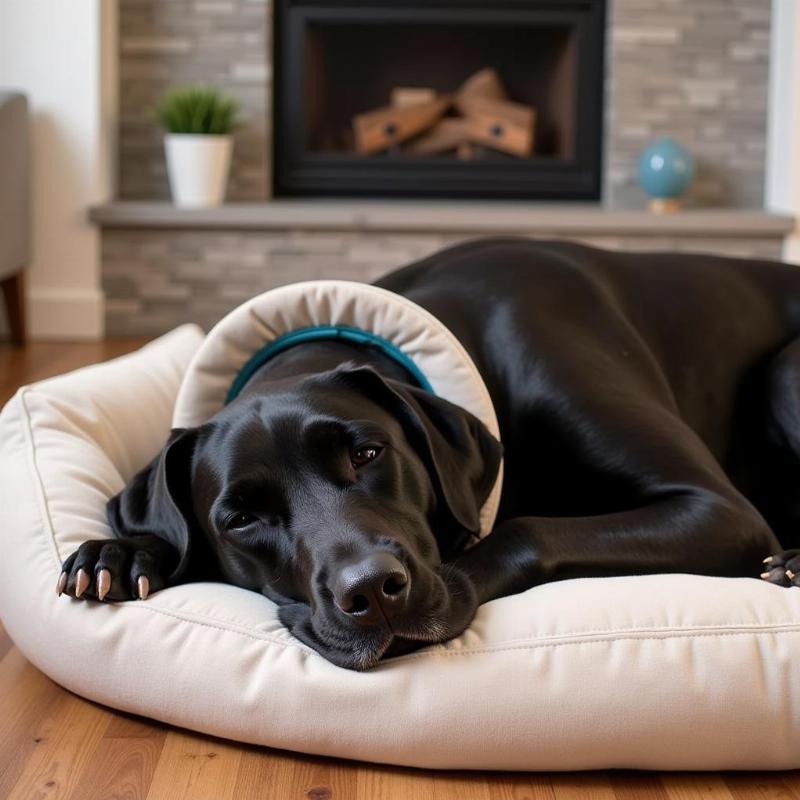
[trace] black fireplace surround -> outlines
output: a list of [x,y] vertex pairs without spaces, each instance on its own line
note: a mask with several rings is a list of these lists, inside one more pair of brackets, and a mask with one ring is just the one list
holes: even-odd
[[[595,200],[600,198],[604,87],[605,0],[368,0],[362,3],[333,0],[275,0],[273,132],[275,196],[340,196],[473,198],[523,198],[545,200]],[[537,111],[532,155],[521,158],[483,147],[467,160],[453,153],[416,157],[396,148],[368,156],[355,153],[352,142],[352,116],[387,105],[394,87],[425,87],[449,94],[471,75],[488,67],[498,72],[510,100],[533,107]]]

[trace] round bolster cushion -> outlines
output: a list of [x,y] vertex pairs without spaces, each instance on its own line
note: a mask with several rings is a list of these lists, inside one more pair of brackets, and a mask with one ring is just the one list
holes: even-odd
[[105,502],[159,451],[167,436],[182,375],[203,338],[200,330],[188,325],[126,357],[22,388],[0,415],[0,615],[15,644],[36,666],[67,689],[103,704],[210,734],[297,751],[419,767],[548,770],[609,768],[698,769],[779,769],[800,767],[800,592],[753,580],[674,575],[572,580],[542,586],[483,605],[470,629],[457,640],[389,661],[363,674],[337,668],[290,636],[280,625],[274,604],[258,594],[224,584],[200,583],[167,588],[142,602],[104,603],[76,601],[54,593],[61,562],[85,539],[112,536],[105,519]]

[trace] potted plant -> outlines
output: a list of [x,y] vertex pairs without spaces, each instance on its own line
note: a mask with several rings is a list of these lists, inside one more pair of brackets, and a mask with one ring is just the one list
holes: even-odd
[[171,90],[162,97],[156,110],[156,119],[165,130],[165,150],[170,185],[174,203],[180,207],[211,207],[220,205],[224,198],[230,164],[232,145],[231,134],[237,124],[238,107],[235,101],[218,90],[210,87],[182,87]]

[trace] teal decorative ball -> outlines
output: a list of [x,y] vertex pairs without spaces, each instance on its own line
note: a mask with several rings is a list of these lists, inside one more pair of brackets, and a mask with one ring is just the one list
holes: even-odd
[[678,197],[686,192],[694,177],[694,159],[687,149],[677,142],[669,138],[661,138],[654,142],[643,151],[639,160],[639,181],[643,189],[650,197],[667,199]]

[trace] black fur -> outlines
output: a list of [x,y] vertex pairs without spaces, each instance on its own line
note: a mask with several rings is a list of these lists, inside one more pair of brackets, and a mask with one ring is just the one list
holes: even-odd
[[505,447],[505,480],[497,526],[490,536],[467,548],[478,532],[478,511],[494,483],[502,449],[479,421],[463,410],[420,389],[402,368],[371,347],[331,341],[297,345],[264,365],[234,402],[197,430],[175,431],[162,453],[109,504],[109,517],[119,542],[86,544],[65,563],[73,596],[78,568],[93,576],[84,596],[95,597],[96,571],[107,567],[115,574],[108,600],[133,598],[141,564],[154,588],[201,578],[223,580],[264,594],[280,604],[281,619],[296,636],[342,667],[365,669],[387,655],[458,635],[470,622],[479,603],[563,578],[670,572],[758,577],[764,557],[774,555],[767,579],[787,587],[800,581],[800,494],[800,270],[789,265],[700,255],[611,253],[575,244],[499,239],[463,243],[396,272],[378,283],[430,310],[453,332],[472,356],[494,399]]

